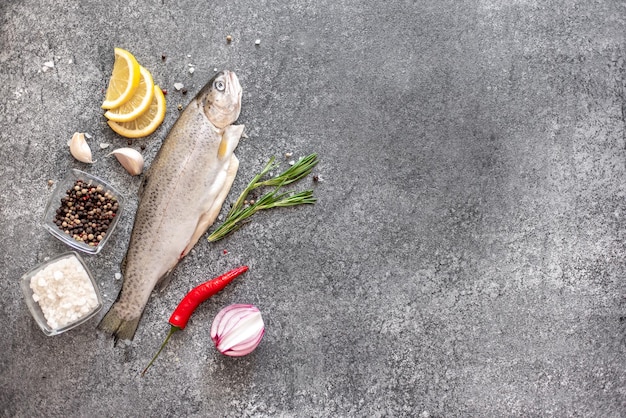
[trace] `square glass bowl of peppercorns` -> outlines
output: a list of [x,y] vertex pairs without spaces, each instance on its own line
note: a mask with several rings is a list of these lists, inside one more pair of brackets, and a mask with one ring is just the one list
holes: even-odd
[[46,207],[43,224],[50,233],[71,247],[90,254],[96,254],[101,251],[117,224],[124,206],[124,200],[121,194],[102,179],[79,170],[73,169],[65,178],[58,183]]

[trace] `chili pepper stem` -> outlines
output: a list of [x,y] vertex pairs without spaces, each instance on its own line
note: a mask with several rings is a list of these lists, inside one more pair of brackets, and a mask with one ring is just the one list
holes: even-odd
[[180,330],[180,328],[175,326],[171,326],[169,331],[164,341],[157,352],[151,360],[145,369],[142,371],[141,376],[143,377],[147,371],[151,366],[164,348],[168,342],[171,337],[175,332]]

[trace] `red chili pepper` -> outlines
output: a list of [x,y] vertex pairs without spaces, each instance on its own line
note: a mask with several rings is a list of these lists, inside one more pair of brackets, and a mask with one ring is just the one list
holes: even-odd
[[158,351],[141,374],[143,376],[159,355],[175,331],[183,330],[186,326],[188,321],[195,310],[198,306],[212,296],[224,289],[234,279],[248,270],[248,266],[241,266],[213,279],[199,285],[187,293],[174,311],[169,320],[171,326],[166,338]]
[[248,270],[248,266],[241,266],[226,273],[216,278],[206,282],[192,289],[182,300],[169,319],[169,323],[173,326],[181,330],[185,328],[190,317],[196,308],[203,302],[223,289],[235,278]]

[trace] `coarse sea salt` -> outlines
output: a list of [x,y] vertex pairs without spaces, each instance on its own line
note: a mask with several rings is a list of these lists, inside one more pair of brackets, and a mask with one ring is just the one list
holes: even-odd
[[76,257],[67,257],[59,260],[47,266],[33,276],[30,281],[30,287],[33,292],[33,298],[39,305],[48,325],[54,329],[60,329],[78,320],[91,313],[98,306],[98,297],[87,272]]

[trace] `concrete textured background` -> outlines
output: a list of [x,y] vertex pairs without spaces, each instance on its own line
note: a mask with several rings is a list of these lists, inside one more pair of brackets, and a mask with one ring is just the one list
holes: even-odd
[[[0,314],[0,416],[279,416],[326,417],[583,416],[614,417],[626,415],[625,185],[626,181],[626,5],[623,1],[526,0],[302,1],[103,1],[3,0],[0,4],[0,273]],[[314,187],[319,201],[315,206],[265,212],[235,234],[213,245],[203,240],[177,269],[167,291],[152,296],[133,343],[116,346],[94,329],[101,316],[66,334],[47,338],[30,318],[17,281],[27,269],[67,249],[38,225],[51,190],[47,180],[58,181],[73,166],[104,177],[124,192],[131,206],[102,254],[85,257],[101,286],[107,310],[122,285],[115,277],[130,235],[139,179],[131,177],[97,145],[104,142],[120,147],[128,143],[108,129],[100,107],[117,45],[131,51],[167,92],[168,110],[164,125],[152,136],[131,143],[150,163],[179,111],[219,68],[236,70],[245,92],[240,122],[246,124],[248,137],[237,147],[241,165],[231,200],[272,155],[319,153],[318,185],[306,179],[297,188]],[[257,304],[268,326],[263,342],[253,354],[237,360],[220,356],[209,339],[210,321],[221,307],[236,302]],[[146,378],[138,376],[167,333],[169,314],[191,286],[245,262],[252,270],[198,310],[186,330],[176,335]],[[97,163],[88,166],[72,159],[65,144],[76,130],[88,132]],[[189,94],[174,91],[175,82],[184,82]],[[54,61],[54,69],[41,71],[47,61]]]

